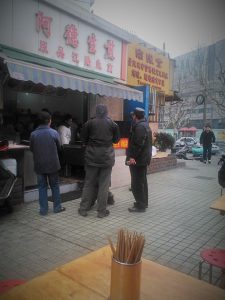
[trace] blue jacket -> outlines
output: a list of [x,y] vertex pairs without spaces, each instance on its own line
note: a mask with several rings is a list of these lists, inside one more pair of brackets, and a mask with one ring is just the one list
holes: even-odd
[[58,132],[46,125],[41,125],[35,130],[31,133],[30,142],[30,149],[33,153],[34,165],[34,169],[37,174],[49,174],[57,172],[61,168],[58,153],[61,149]]

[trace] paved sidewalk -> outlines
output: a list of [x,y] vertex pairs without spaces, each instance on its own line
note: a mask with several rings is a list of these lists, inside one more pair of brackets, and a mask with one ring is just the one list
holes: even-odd
[[[129,213],[127,209],[133,204],[132,194],[129,190],[129,178],[126,172],[121,174],[121,186],[113,188],[116,204],[110,208],[110,217],[98,220],[96,210],[92,210],[86,218],[79,216],[77,212],[80,200],[75,200],[64,203],[66,209],[65,213],[54,214],[50,211],[47,217],[38,216],[38,202],[28,203],[18,206],[13,214],[2,216],[0,220],[0,280],[9,278],[30,279],[107,244],[107,235],[111,236],[114,241],[117,231],[122,227],[144,233],[146,240],[143,256],[148,259],[196,277],[198,276],[199,255],[201,250],[210,247],[216,247],[225,248],[225,216],[221,216],[219,212],[209,209],[210,203],[220,195],[220,189],[217,179],[218,168],[217,164],[219,157],[213,157],[213,164],[205,165],[198,161],[186,161],[186,167],[148,175],[149,191],[149,209],[144,213]],[[219,270],[215,270],[213,279],[215,283],[220,273]],[[204,280],[208,280],[206,269],[203,267]],[[118,184],[120,174],[115,175]]]

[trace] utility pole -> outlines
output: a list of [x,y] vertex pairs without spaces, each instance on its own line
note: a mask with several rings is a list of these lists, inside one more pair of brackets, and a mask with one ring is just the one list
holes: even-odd
[[206,117],[207,113],[206,115],[207,105],[207,95],[205,93],[203,94],[204,93],[200,94],[196,97],[196,101],[197,105],[203,105],[203,127],[205,126],[206,122]]
[[203,104],[203,128],[206,124],[206,120],[207,112],[207,97],[205,97]]

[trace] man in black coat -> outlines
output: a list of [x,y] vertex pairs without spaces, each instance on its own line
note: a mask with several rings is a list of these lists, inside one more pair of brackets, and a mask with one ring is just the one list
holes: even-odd
[[134,207],[127,209],[131,212],[144,212],[148,206],[148,194],[147,171],[147,166],[150,164],[152,152],[152,133],[148,123],[145,118],[144,114],[144,110],[141,108],[135,108],[133,115],[133,122],[131,134],[129,140],[128,148],[127,153],[126,164],[129,165],[131,177],[131,188],[133,195],[135,199]]
[[211,155],[212,143],[215,143],[215,136],[212,130],[211,129],[210,125],[206,125],[204,130],[201,134],[200,139],[200,144],[203,145],[203,161],[206,165],[206,163],[208,157],[208,162],[210,165],[211,161]]
[[115,162],[115,154],[113,144],[118,142],[120,137],[118,125],[107,116],[108,113],[106,105],[100,103],[96,108],[96,117],[87,121],[84,125],[82,135],[83,140],[86,145],[85,156],[85,180],[82,194],[82,198],[78,212],[82,216],[87,216],[87,212],[91,207],[93,195],[95,194],[96,186],[98,186],[97,201],[97,205],[98,217],[101,218],[108,216],[109,212],[106,208],[108,196],[108,190],[110,185],[112,168]]

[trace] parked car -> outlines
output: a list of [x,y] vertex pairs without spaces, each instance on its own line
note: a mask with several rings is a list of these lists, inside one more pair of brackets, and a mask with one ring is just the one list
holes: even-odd
[[[202,156],[203,154],[203,147],[199,144],[197,144],[193,146],[192,149],[192,153],[194,157]],[[212,144],[212,155],[215,155],[220,152],[220,147],[215,144]]]
[[181,138],[177,140],[175,144],[175,148],[180,148],[184,146],[186,144],[188,147],[188,152],[192,152],[192,147],[198,143],[199,142],[195,139],[197,138],[189,137],[181,137]]

